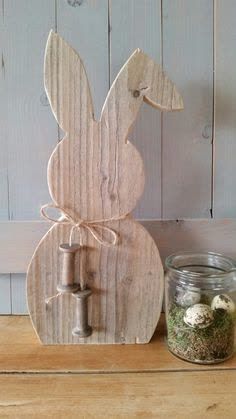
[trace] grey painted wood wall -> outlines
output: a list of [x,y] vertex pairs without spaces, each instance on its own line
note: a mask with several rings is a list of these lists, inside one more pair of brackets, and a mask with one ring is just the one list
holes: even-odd
[[[236,2],[232,0],[60,0],[1,0],[0,35],[1,58],[0,89],[0,220],[38,220],[40,206],[49,201],[46,174],[47,161],[56,143],[61,136],[45,96],[43,84],[43,55],[48,32],[52,28],[60,33],[80,54],[85,64],[92,88],[97,118],[110,85],[120,68],[135,48],[140,47],[163,66],[184,97],[185,109],[182,113],[163,115],[144,105],[130,138],[142,153],[146,169],[146,186],[144,194],[135,212],[136,216],[141,219],[209,218],[235,217],[236,211],[235,163],[236,149]],[[0,313],[26,313],[25,298],[25,274],[0,274]],[[24,234],[22,234],[22,246],[24,246]]]

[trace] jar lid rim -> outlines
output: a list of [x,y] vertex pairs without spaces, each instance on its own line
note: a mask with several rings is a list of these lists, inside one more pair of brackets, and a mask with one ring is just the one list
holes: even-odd
[[[236,261],[232,258],[219,253],[211,252],[201,252],[185,251],[177,252],[170,255],[165,259],[165,265],[168,270],[185,275],[189,277],[197,279],[200,278],[204,278],[213,279],[217,278],[221,279],[225,277],[231,273],[236,273]],[[181,269],[172,265],[174,259],[183,256],[192,256],[212,257],[219,258],[231,264],[231,268],[227,270],[215,273],[195,272]]]

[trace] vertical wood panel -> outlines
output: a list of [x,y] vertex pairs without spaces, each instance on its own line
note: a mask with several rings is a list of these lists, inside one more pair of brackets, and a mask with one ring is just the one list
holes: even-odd
[[[130,138],[141,152],[146,168],[146,185],[144,194],[136,210],[136,216],[140,218],[160,218],[209,217],[211,205],[212,162],[213,62],[213,3],[215,3],[215,124],[214,216],[219,217],[236,217],[236,197],[234,175],[236,148],[235,134],[236,130],[236,86],[235,57],[236,33],[235,25],[236,5],[233,0],[222,1],[218,0],[128,0],[88,0],[81,2],[70,2],[66,0],[38,0],[27,1],[5,0],[0,3],[0,37],[1,41],[0,100],[0,219],[39,219],[39,207],[49,199],[46,177],[47,161],[57,140],[57,127],[45,96],[43,84],[43,54],[48,33],[51,28],[57,29],[60,34],[77,49],[85,63],[94,97],[96,118],[99,114],[109,86],[109,58],[111,82],[134,48],[140,47],[154,59],[161,64],[163,47],[163,66],[184,97],[185,111],[174,114],[164,114],[162,127],[160,114],[146,105],[142,109],[137,123]],[[24,276],[12,275],[12,311],[24,310]],[[11,309],[9,276],[0,275],[0,313],[9,313]],[[108,18],[110,12],[110,45],[108,39]]]
[[214,148],[215,152],[214,191],[214,217],[236,217],[236,190],[235,171],[236,149],[236,23],[236,2],[232,0],[221,1],[215,0],[215,64],[216,68],[215,79],[215,141]]
[[[8,181],[8,148],[7,125],[6,111],[7,105],[7,90],[5,76],[5,45],[6,37],[4,21],[5,17],[4,2],[0,2],[0,37],[1,41],[0,45],[1,59],[0,82],[0,125],[1,129],[0,134],[0,205],[0,221],[9,219],[9,199],[8,192],[9,194]],[[6,275],[0,275],[0,314],[11,314],[11,280],[10,273]]]
[[[111,27],[110,38],[110,64],[111,82],[113,81],[121,67],[128,58],[131,53],[138,47],[151,56],[156,62],[161,63],[161,1],[157,0],[122,0],[118,1],[114,0],[110,0],[110,23]],[[144,104],[134,128],[129,137],[141,153],[144,161],[146,176],[146,183],[144,193],[135,211],[136,218],[161,218],[161,113]]]
[[44,49],[49,30],[55,26],[55,7],[54,0],[30,1],[24,0],[20,2],[13,0],[5,0],[4,5],[5,14],[4,19],[4,46],[5,80],[7,92],[7,115],[8,163],[10,219],[39,219],[39,208],[41,204],[48,201],[49,197],[46,176],[47,162],[53,148],[57,141],[57,126],[45,99],[43,80],[43,69]]
[[108,60],[108,0],[88,0],[81,2],[71,2],[63,0],[57,0],[57,31],[67,42],[77,50],[84,63],[89,80],[93,97],[95,112],[95,117],[99,118],[101,112],[102,106],[109,88],[108,75],[109,71]]
[[212,164],[212,123],[213,101],[213,0],[163,0],[163,65],[183,96],[185,109],[180,113],[163,115],[163,218],[204,217],[210,217],[211,202]]
[[26,300],[26,285],[25,287],[26,281],[26,275],[24,274],[11,274],[12,299],[12,314],[17,314],[17,315],[21,314],[25,314],[28,312]]
[[11,314],[11,279],[10,274],[0,274],[0,314]]
[[[4,166],[4,186],[7,180],[9,204],[8,210],[10,219],[39,219],[39,209],[42,204],[48,201],[49,197],[46,179],[47,162],[53,148],[57,141],[57,126],[51,113],[45,96],[43,82],[43,61],[45,45],[49,30],[55,26],[55,0],[30,1],[24,0],[20,2],[13,0],[5,0],[2,4],[2,10],[3,16],[1,29],[2,49],[2,61],[4,65],[4,83],[3,88],[4,92],[0,100],[4,107],[3,113],[5,122],[4,132],[7,142],[4,152],[8,155],[4,157],[5,162]],[[24,279],[19,277],[19,283],[14,275],[11,279],[13,313],[16,312],[14,308],[21,314],[24,310],[25,293],[24,288]],[[3,306],[0,306],[0,311],[3,312]],[[20,289],[18,283],[22,284]]]
[[[38,218],[40,206],[49,200],[48,189],[46,181],[46,169],[49,156],[58,138],[57,126],[45,96],[43,84],[43,61],[45,45],[49,30],[56,27],[61,34],[85,57],[85,62],[94,95],[95,108],[99,113],[108,88],[108,8],[106,0],[99,2],[92,1],[84,2],[80,7],[72,7],[65,0],[36,2],[24,2],[24,7],[19,3],[16,8],[15,1],[8,1],[8,15],[7,28],[12,30],[10,45],[7,54],[10,64],[9,86],[13,86],[16,96],[15,109],[12,102],[15,97],[10,97],[10,105],[14,112],[13,127],[8,120],[8,125],[12,155],[10,160],[11,166],[9,170],[12,176],[9,180],[10,190],[10,214],[12,219],[25,219]],[[22,314],[26,312],[25,292],[25,276],[12,275],[11,281],[12,295],[12,313],[17,314]],[[21,67],[17,72],[17,77],[13,77],[16,64],[13,60],[14,56],[18,58],[17,65]],[[20,111],[17,116],[16,105]],[[18,147],[14,147],[17,141],[18,136]],[[54,21],[57,14],[57,22]]]

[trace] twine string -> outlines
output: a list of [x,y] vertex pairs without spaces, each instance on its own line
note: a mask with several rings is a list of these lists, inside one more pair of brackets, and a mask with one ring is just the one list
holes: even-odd
[[[69,238],[69,245],[72,246],[74,232],[77,230],[80,234],[80,245],[82,245],[82,236],[81,232],[82,228],[86,229],[94,238],[98,243],[102,245],[107,247],[116,245],[118,241],[118,233],[111,228],[103,225],[103,223],[113,221],[118,221],[126,218],[127,214],[119,216],[106,219],[94,220],[86,220],[80,219],[74,220],[66,210],[57,205],[51,204],[46,204],[41,207],[41,215],[46,219],[53,222],[58,224],[71,225],[71,228]],[[56,209],[60,211],[63,217],[58,218],[54,218],[46,213],[48,208]],[[102,232],[106,232],[110,233],[111,240],[104,239],[102,236]]]
[[[56,294],[49,297],[45,299],[45,302],[47,306],[53,299],[57,299],[58,297],[63,296],[64,293],[60,291],[61,292],[56,293]],[[72,296],[76,298],[76,297],[72,292]]]
[[[93,220],[88,220],[78,219],[74,220],[67,211],[59,206],[52,203],[49,203],[42,206],[40,211],[43,218],[58,224],[69,225],[71,226],[69,237],[69,246],[72,246],[74,234],[76,230],[79,231],[80,239],[80,246],[84,245],[83,244],[82,235],[82,229],[87,230],[99,244],[107,247],[114,246],[118,243],[119,236],[117,232],[111,228],[103,225],[103,223],[113,221],[118,221],[126,218],[128,214],[123,215],[107,219]],[[61,217],[57,218],[51,217],[47,212],[48,208],[58,209],[61,213]],[[47,305],[55,298],[59,297],[64,294],[62,292],[58,292],[58,293],[44,300]],[[109,240],[103,238],[102,233],[104,232],[109,232],[111,239]]]
[[46,305],[48,305],[52,300],[56,298],[56,299],[63,294],[62,292],[58,292],[58,293],[47,298],[45,300]]

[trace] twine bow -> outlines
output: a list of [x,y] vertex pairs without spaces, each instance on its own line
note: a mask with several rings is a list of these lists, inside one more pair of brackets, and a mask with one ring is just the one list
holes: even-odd
[[[74,220],[68,213],[66,210],[57,205],[51,204],[46,204],[41,207],[41,215],[46,219],[53,222],[58,224],[71,225],[71,228],[69,238],[69,244],[71,247],[73,237],[75,230],[79,231],[80,235],[80,244],[82,247],[82,228],[86,229],[94,238],[98,243],[104,246],[115,246],[117,243],[119,238],[118,233],[111,228],[103,225],[102,223],[112,221],[116,221],[124,219],[128,215],[122,215],[117,217],[113,217],[108,219],[94,220],[88,220],[78,219]],[[62,215],[59,219],[49,216],[45,210],[49,208],[56,209],[60,211]],[[107,232],[111,235],[111,240],[104,239],[102,235],[103,232]]]
[[[113,217],[109,219],[93,220],[87,220],[79,219],[75,220],[69,215],[67,211],[59,206],[52,203],[49,203],[42,206],[40,211],[42,216],[46,219],[53,222],[58,224],[71,225],[71,228],[69,238],[69,245],[72,246],[72,241],[75,230],[79,231],[80,235],[80,246],[83,245],[81,232],[82,228],[86,229],[94,238],[98,243],[104,246],[115,246],[117,243],[119,238],[118,233],[111,228],[103,225],[102,223],[112,221],[116,221],[124,219],[128,215],[122,215],[117,217]],[[62,217],[58,218],[54,218],[48,215],[46,211],[49,207],[61,211]],[[63,294],[62,292],[58,292],[58,293],[44,300],[47,305],[55,298],[57,298]],[[106,240],[101,236],[104,231],[109,233],[111,237],[111,240]]]

